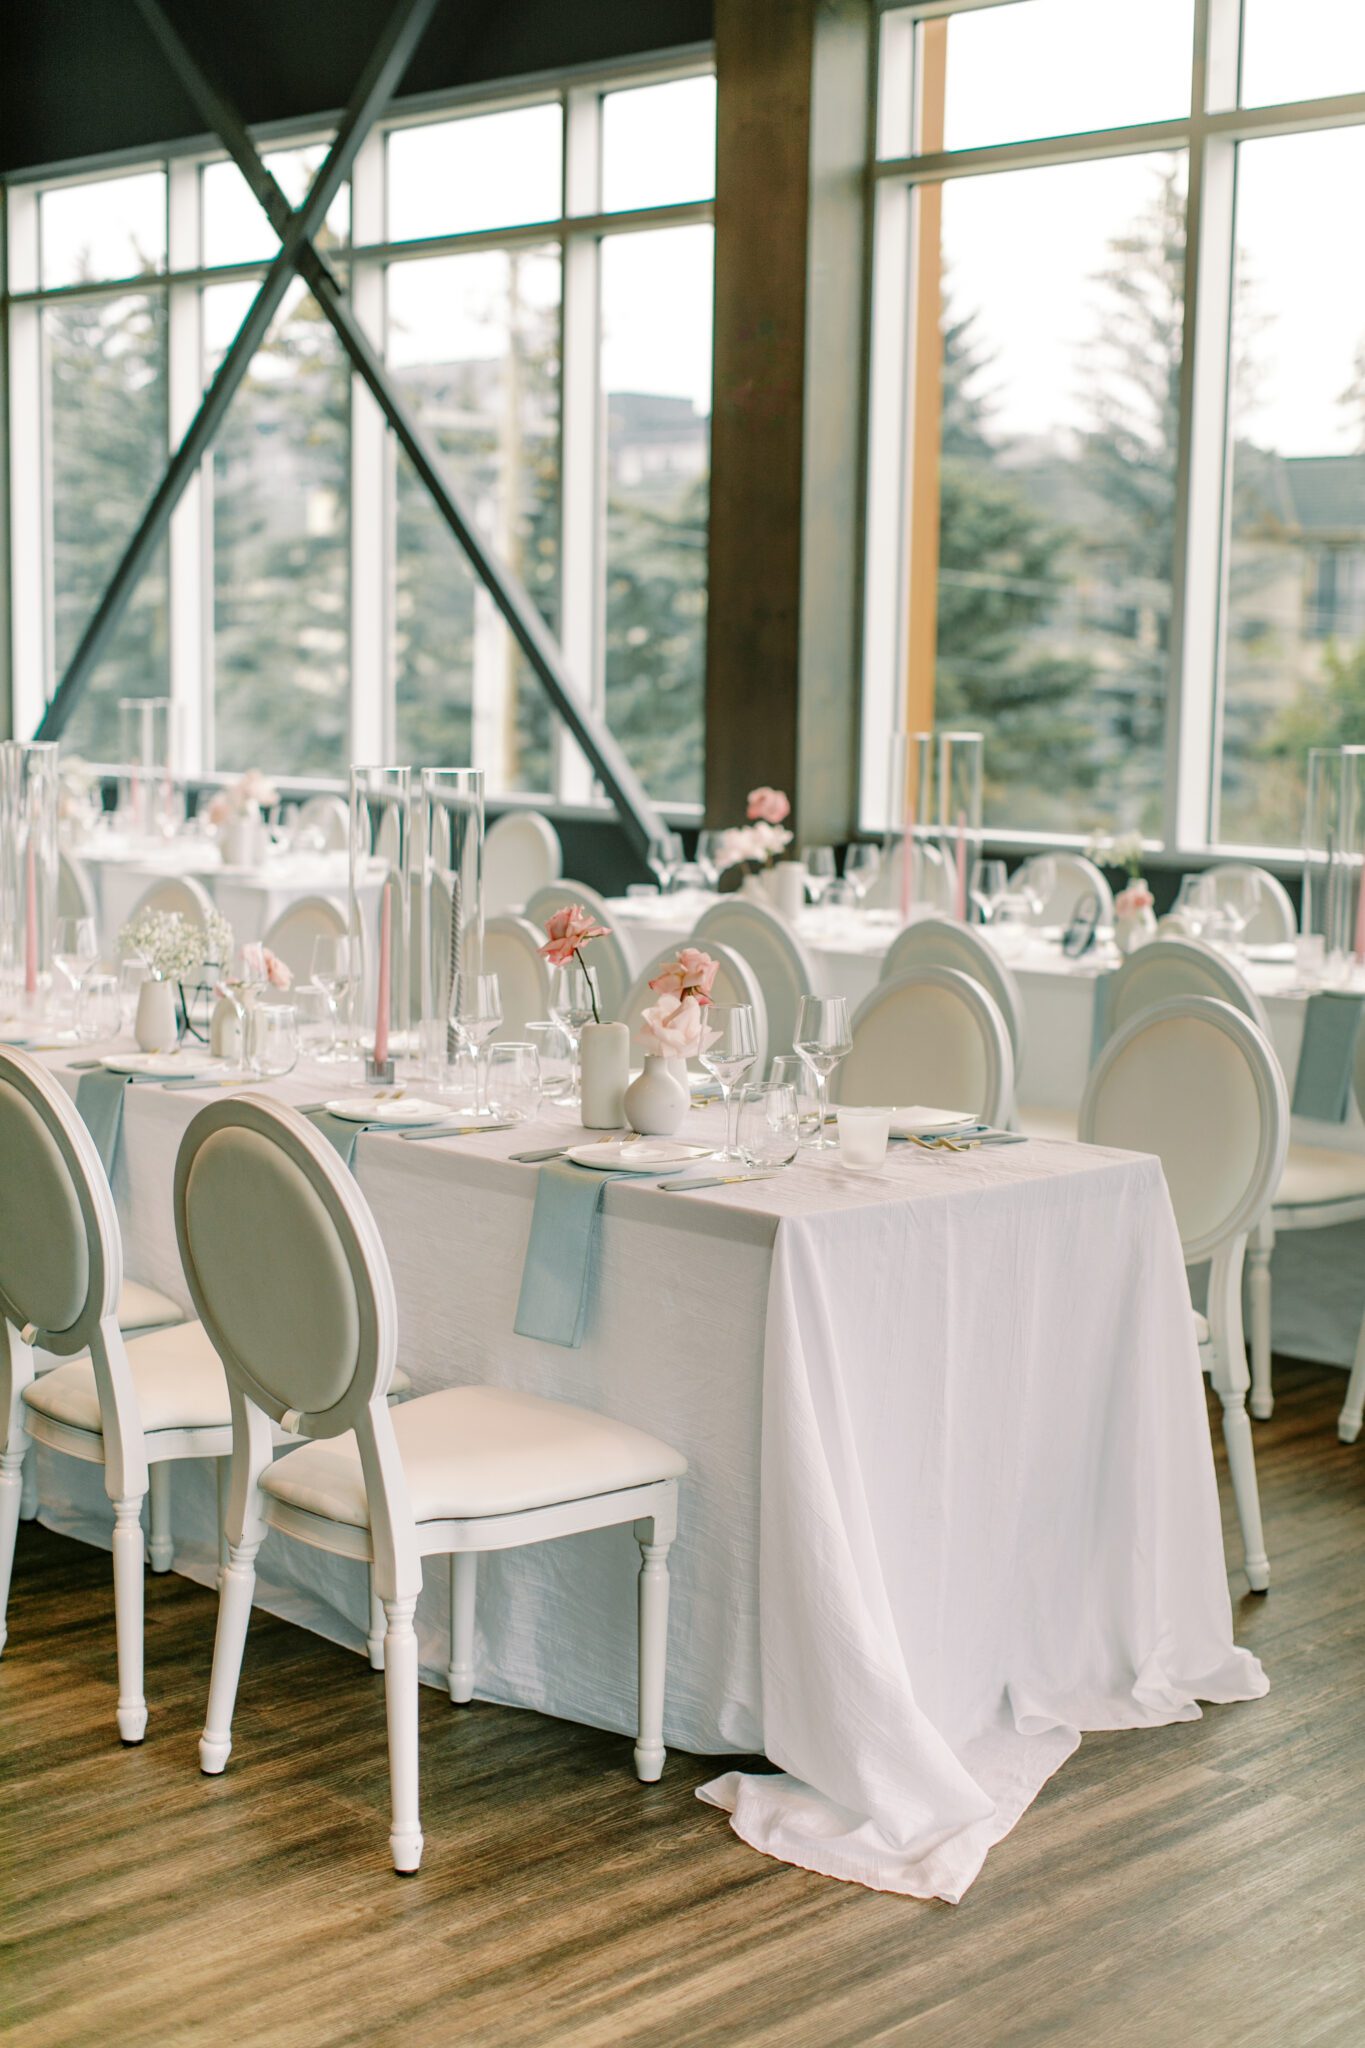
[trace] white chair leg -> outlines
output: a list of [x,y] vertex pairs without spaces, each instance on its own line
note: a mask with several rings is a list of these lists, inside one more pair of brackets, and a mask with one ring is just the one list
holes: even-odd
[[1248,1246],[1248,1280],[1251,1382],[1250,1407],[1252,1415],[1259,1420],[1268,1420],[1273,1412],[1271,1329],[1271,1292],[1270,1259],[1274,1244],[1273,1228],[1267,1217],[1252,1234]]
[[405,1875],[414,1872],[420,1867],[423,1845],[419,1819],[418,1727],[418,1645],[413,1622],[415,1599],[383,1602],[386,1621],[385,1652],[385,1687],[392,1804],[391,1851],[395,1870]]
[[36,1520],[39,1506],[39,1498],[37,1480],[37,1447],[30,1444],[23,1462],[21,1502],[18,1516],[23,1522]]
[[128,1745],[140,1743],[146,1733],[147,1711],[143,1688],[144,1543],[141,1520],[142,1495],[126,1497],[114,1502],[113,1559],[118,1681],[117,1724],[121,1740]]
[[449,1695],[452,1702],[462,1704],[472,1701],[474,1682],[473,1658],[478,1554],[474,1552],[450,1554],[450,1634],[451,1648],[447,1676]]
[[661,1777],[665,1760],[663,1729],[668,1615],[670,1583],[667,1562],[670,1543],[655,1541],[656,1525],[650,1520],[634,1525],[642,1559],[638,1582],[638,1733],[633,1755],[637,1777],[644,1782],[655,1782]]
[[200,1769],[209,1776],[223,1772],[231,1749],[231,1727],[254,1594],[256,1543],[229,1547],[228,1562],[222,1574],[209,1697],[205,1727],[199,1743]]
[[163,1573],[172,1569],[173,1545],[171,1521],[171,1462],[162,1460],[149,1466],[149,1560],[153,1573]]
[[217,1581],[220,1591],[227,1566],[229,1555],[227,1532],[227,1516],[231,1469],[231,1457],[220,1457],[214,1461],[215,1470],[219,1566]]
[[1360,1435],[1365,1407],[1365,1321],[1363,1319],[1359,1335],[1345,1398],[1338,1417],[1337,1432],[1340,1441],[1347,1444],[1354,1443]]
[[1251,1591],[1261,1593],[1269,1588],[1270,1574],[1263,1533],[1251,1428],[1241,1390],[1220,1390],[1219,1394],[1223,1409],[1223,1429],[1235,1499],[1243,1538],[1245,1567]]
[[24,1459],[27,1440],[21,1433],[0,1455],[0,1653],[7,1639],[7,1609],[22,1501]]
[[385,1668],[385,1612],[383,1603],[374,1591],[373,1570],[371,1565],[367,1570],[367,1579],[369,1619],[366,1649],[371,1670],[382,1672]]

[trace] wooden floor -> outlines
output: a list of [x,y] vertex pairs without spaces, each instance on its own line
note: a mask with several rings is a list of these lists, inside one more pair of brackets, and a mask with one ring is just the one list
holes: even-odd
[[626,1741],[502,1708],[453,1709],[433,1690],[421,1695],[426,1864],[408,1881],[388,1869],[382,1683],[352,1656],[264,1616],[253,1624],[230,1767],[211,1782],[194,1765],[215,1616],[211,1595],[174,1575],[147,1582],[148,1743],[126,1752],[114,1740],[109,1557],[24,1526],[0,1681],[0,2024],[6,2048],[199,2043],[234,2048],[458,2043],[460,2048],[913,2043],[960,2048],[1183,2048],[1365,2044],[1365,1446],[1339,1447],[1332,1427],[1342,1376],[1285,1364],[1275,1420],[1256,1434],[1275,1585],[1264,1601],[1233,1580],[1239,1638],[1264,1657],[1273,1681],[1269,1698],[1161,1731],[1087,1737],[956,1908],[871,1893],[783,1867],[749,1850],[692,1794],[708,1764],[674,1754],[658,1787],[635,1784]]

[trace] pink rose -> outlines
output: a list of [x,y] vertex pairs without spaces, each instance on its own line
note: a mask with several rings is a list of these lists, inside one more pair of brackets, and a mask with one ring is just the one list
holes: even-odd
[[718,970],[718,963],[703,951],[687,946],[648,983],[649,987],[661,995],[673,995],[679,1003],[689,997],[693,997],[701,1008],[712,1004],[711,992]]
[[760,786],[749,793],[747,801],[747,816],[750,821],[758,820],[773,825],[778,825],[789,816],[791,808],[789,800],[784,792],[767,786]]
[[639,1037],[649,1053],[665,1057],[695,1058],[719,1039],[720,1033],[705,1024],[703,1011],[696,998],[689,996],[676,1005],[667,996],[643,1012]]
[[1115,910],[1118,914],[1131,915],[1153,907],[1154,899],[1151,890],[1143,883],[1134,883],[1124,889],[1115,900]]
[[596,923],[582,906],[570,906],[557,911],[546,921],[547,942],[540,950],[553,966],[562,967],[571,964],[580,947],[595,938],[609,935],[609,929]]
[[207,806],[207,816],[210,823],[217,827],[224,825],[232,814],[232,807],[227,791],[218,791]]
[[292,986],[292,972],[286,964],[268,948],[262,946],[263,963],[268,984],[282,991],[286,991]]

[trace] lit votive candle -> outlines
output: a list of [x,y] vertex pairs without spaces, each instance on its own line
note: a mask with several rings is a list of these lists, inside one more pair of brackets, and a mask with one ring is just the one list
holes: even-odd
[[837,1109],[838,1148],[841,1165],[858,1170],[872,1170],[884,1162],[888,1148],[891,1113],[891,1107],[846,1106],[841,1104]]

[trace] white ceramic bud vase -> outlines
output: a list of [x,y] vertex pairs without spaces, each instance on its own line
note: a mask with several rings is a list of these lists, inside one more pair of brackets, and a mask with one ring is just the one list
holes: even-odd
[[690,1091],[671,1070],[671,1061],[662,1055],[646,1055],[642,1071],[627,1087],[624,1100],[625,1114],[631,1128],[639,1134],[647,1136],[671,1136],[679,1129],[690,1105]]
[[582,1123],[589,1129],[620,1129],[625,1122],[624,1097],[629,1076],[629,1031],[624,1023],[590,1023],[583,1026],[580,1037]]
[[[1150,902],[1139,909],[1127,911],[1116,908],[1114,939],[1120,953],[1126,956],[1142,947],[1157,935],[1157,920],[1152,907]],[[1146,890],[1147,886],[1143,878],[1137,876],[1128,887]]]
[[781,916],[791,923],[795,922],[805,904],[807,872],[804,863],[794,860],[780,861],[771,872],[774,904]]
[[137,1045],[143,1052],[152,1054],[173,1051],[177,1044],[179,1036],[176,1014],[175,989],[171,982],[148,977],[139,986],[134,1032]]
[[250,867],[258,864],[260,856],[261,822],[259,811],[250,805],[241,815],[233,819],[226,831],[223,846],[225,864],[236,867]]

